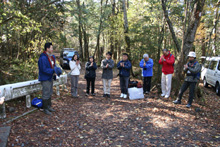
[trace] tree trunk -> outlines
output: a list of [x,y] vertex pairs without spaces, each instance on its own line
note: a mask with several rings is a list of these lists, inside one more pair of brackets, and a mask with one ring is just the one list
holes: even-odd
[[169,29],[171,33],[172,37],[176,47],[177,51],[180,52],[181,48],[178,41],[175,33],[173,27],[172,23],[168,15],[168,11],[166,9],[166,0],[161,0],[162,4],[162,10],[163,8],[165,18],[169,27]]
[[[213,49],[214,55],[216,55],[217,41],[217,26],[219,19],[219,13],[218,15],[219,10],[219,6],[217,4],[215,19],[216,20],[215,23],[213,33],[214,31],[213,45]],[[220,4],[220,1],[219,2]]]
[[[183,54],[184,52],[183,56],[180,56],[180,58],[178,62],[178,67],[177,65],[175,78],[178,82],[179,81],[183,80],[184,77],[182,73],[183,65],[186,63],[187,59],[188,58],[186,58],[189,52],[192,48],[195,37],[196,32],[199,25],[202,14],[203,9],[205,1],[206,0],[197,0],[194,4],[194,11],[193,9],[192,15],[190,19],[190,22],[185,35],[184,38],[184,42],[182,50]],[[176,89],[175,93],[177,96],[178,92],[178,89]],[[175,86],[179,88],[180,85],[177,85]]]
[[[162,43],[164,39],[164,35],[165,21],[164,24],[163,24],[159,33],[158,44],[157,60],[158,62],[160,58],[161,47],[162,49]],[[159,82],[160,77],[161,73],[160,70],[161,72],[160,67],[159,61],[158,63],[157,61],[158,65],[157,72],[158,70],[157,75],[157,82]]]
[[[104,16],[103,9],[103,0],[101,0],[100,4],[101,2],[101,6],[100,17],[100,21],[97,37],[97,42],[94,54],[94,57],[96,54],[97,62],[100,63],[101,62],[100,49],[100,35],[102,31],[103,17],[104,17],[103,14]],[[107,6],[108,0],[106,0],[105,8]]]
[[114,20],[115,16],[115,0],[112,0],[112,7],[111,22],[110,37],[110,49],[113,54],[114,52],[113,56],[114,57],[112,58],[116,60],[117,59],[116,56],[118,56],[114,53],[118,51],[115,49],[117,49],[114,44],[114,38],[115,30],[114,26],[115,22]]
[[128,33],[129,31],[128,21],[127,16],[127,10],[125,2],[125,0],[122,0],[122,3],[124,15],[124,31],[125,37],[126,47],[126,51],[130,56],[131,51],[130,53],[130,38]]
[[[165,0],[161,0],[162,4],[163,12],[164,10],[164,15],[166,19],[169,26],[170,31],[172,35],[172,37],[178,51],[178,52],[181,51],[183,54],[180,58],[176,67],[175,66],[176,73],[175,71],[175,76],[174,81],[175,79],[176,83],[173,87],[175,87],[175,96],[176,94],[177,96],[180,85],[180,81],[183,80],[183,76],[184,77],[182,73],[183,66],[186,62],[187,58],[185,58],[191,49],[192,48],[195,37],[196,32],[199,25],[202,14],[203,9],[205,2],[205,0],[194,0],[193,4],[193,8],[195,9],[192,10],[191,17],[188,21],[189,21],[189,24],[185,33],[183,41],[182,49],[180,50],[180,46],[179,45],[173,28],[172,23],[169,18],[168,13],[166,9],[166,5]],[[186,12],[185,14],[187,14]],[[185,17],[187,17],[186,15]]]
[[83,54],[84,56],[83,50],[82,35],[82,26],[81,28],[82,25],[81,20],[82,12],[81,14],[81,9],[80,0],[75,1],[77,2],[78,12],[78,24],[79,38],[80,50],[79,48],[80,52],[80,55],[83,60],[84,58],[84,57]]
[[89,39],[88,35],[86,31],[86,27],[84,27],[86,26],[82,27],[83,32],[84,44],[84,55],[82,56],[84,56],[83,60],[86,61],[88,59],[89,55],[89,45],[88,41]]

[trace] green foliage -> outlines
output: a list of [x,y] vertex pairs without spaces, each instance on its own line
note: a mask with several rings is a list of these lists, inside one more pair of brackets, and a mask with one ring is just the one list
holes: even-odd
[[[112,50],[113,54],[113,59],[117,62],[120,58],[121,53],[125,51],[126,46],[125,37],[126,35],[130,37],[131,58],[133,65],[137,66],[144,53],[148,53],[153,60],[157,63],[159,53],[157,48],[168,48],[175,56],[179,55],[174,44],[167,24],[165,20],[160,0],[129,0],[129,7],[127,7],[127,14],[129,30],[127,34],[124,33],[124,15],[121,1],[115,1],[115,4],[111,1],[102,0],[102,6],[101,1],[87,0],[80,0],[81,10],[82,14],[80,24],[79,21],[79,9],[75,0],[70,0],[66,1],[60,0],[46,0],[42,1],[36,0],[29,1],[17,0],[12,0],[0,3],[0,72],[1,84],[37,78],[37,60],[45,42],[52,41],[56,51],[64,47],[79,49],[79,24],[83,29],[86,33],[88,45],[88,55],[93,55],[97,44],[97,38],[100,34],[100,45],[101,50],[96,58],[105,56],[105,52]],[[215,55],[219,55],[219,26],[214,34],[210,37],[216,18],[216,11],[218,0],[207,0],[205,6],[200,25],[197,32],[193,50],[196,50],[198,56],[201,56],[203,51],[201,49],[205,42],[205,51],[207,55],[214,55],[212,49],[215,45]],[[185,1],[174,1],[168,0],[167,5],[168,13],[173,25],[179,44],[182,44],[183,34],[183,28],[185,16],[184,13],[186,6]],[[193,1],[189,1],[189,13],[193,8]],[[162,44],[159,41],[162,35],[161,31],[163,26],[164,32]],[[84,40],[82,45],[85,46]],[[187,19],[187,26],[189,20]],[[11,78],[5,78],[9,76]]]

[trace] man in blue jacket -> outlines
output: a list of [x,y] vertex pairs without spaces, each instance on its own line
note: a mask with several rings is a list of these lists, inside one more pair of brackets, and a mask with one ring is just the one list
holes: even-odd
[[120,79],[120,80],[121,96],[119,97],[127,98],[128,90],[128,85],[130,74],[130,70],[132,66],[130,61],[128,59],[128,55],[127,53],[123,53],[123,60],[119,62],[118,61],[117,67],[119,71]]
[[150,59],[148,54],[144,54],[143,56],[144,60],[143,58],[140,62],[140,67],[142,68],[143,84],[143,89],[144,93],[148,94],[150,92],[151,84],[151,79],[153,75],[153,61],[151,58]]
[[53,79],[57,78],[56,77],[55,73],[57,72],[55,71],[60,71],[61,69],[57,67],[56,68],[55,61],[55,57],[56,56],[52,55],[53,51],[53,48],[52,43],[46,43],[45,46],[45,50],[40,56],[38,63],[39,72],[39,76],[38,80],[41,82],[42,86],[42,96],[44,113],[48,115],[51,115],[51,111],[52,112],[56,111],[51,107],[51,97],[53,93]]

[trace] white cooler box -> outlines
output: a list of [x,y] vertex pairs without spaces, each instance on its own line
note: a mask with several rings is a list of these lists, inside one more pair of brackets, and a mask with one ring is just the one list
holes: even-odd
[[128,88],[129,99],[131,100],[142,99],[144,98],[143,89],[144,88],[138,88],[134,87],[132,88]]

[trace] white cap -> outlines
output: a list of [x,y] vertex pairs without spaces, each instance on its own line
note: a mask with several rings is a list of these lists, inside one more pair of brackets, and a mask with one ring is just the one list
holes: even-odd
[[148,54],[144,54],[143,57],[144,58],[149,57],[149,55]]
[[190,52],[189,53],[188,57],[192,57],[196,58],[196,53],[192,51]]

